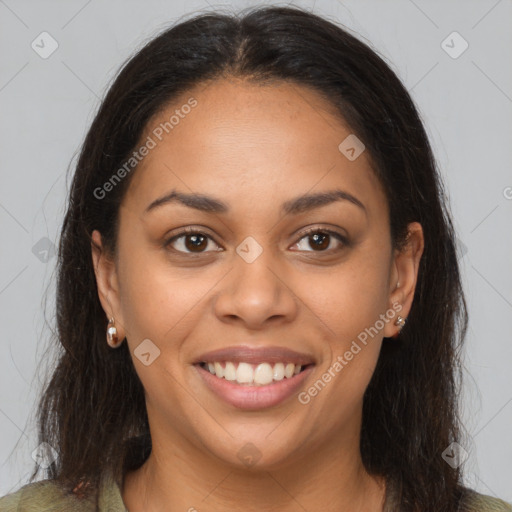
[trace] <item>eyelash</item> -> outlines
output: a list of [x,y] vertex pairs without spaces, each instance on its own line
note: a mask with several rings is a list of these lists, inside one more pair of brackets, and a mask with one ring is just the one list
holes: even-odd
[[[342,243],[342,248],[350,245],[349,240],[343,235],[335,231],[315,227],[313,228],[309,228],[300,234],[301,236],[294,246],[303,239],[316,233],[325,234],[333,237]],[[211,240],[218,245],[212,237],[196,228],[188,227],[180,231],[180,232],[164,242],[164,247],[166,248],[179,239],[188,235],[201,235]],[[180,254],[189,254],[198,256],[210,252],[217,252],[215,251],[205,251],[196,253],[176,250],[177,249],[171,249]],[[313,250],[304,252],[316,252],[322,254],[333,252],[333,249],[326,249],[328,250],[315,251]]]

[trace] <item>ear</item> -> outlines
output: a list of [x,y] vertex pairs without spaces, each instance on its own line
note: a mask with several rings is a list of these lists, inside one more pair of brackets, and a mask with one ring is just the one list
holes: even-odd
[[[407,318],[412,306],[417,280],[420,260],[423,253],[424,245],[424,241],[423,232],[421,224],[417,222],[409,223],[408,230],[408,236],[404,247],[400,251],[396,250],[391,272],[390,271],[389,294],[389,308],[395,311],[403,318]],[[383,333],[384,337],[389,337],[398,332],[400,328],[394,324],[394,321],[386,324]]]
[[105,250],[103,246],[100,231],[94,230],[92,234],[91,246],[93,265],[95,273],[99,299],[106,315],[107,319],[114,318],[117,331],[120,340],[124,339],[126,335],[124,327],[124,321],[121,313],[118,280],[115,263]]

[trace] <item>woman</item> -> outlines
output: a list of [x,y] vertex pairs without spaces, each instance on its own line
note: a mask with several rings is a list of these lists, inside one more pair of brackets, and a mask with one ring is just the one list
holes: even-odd
[[458,416],[459,353],[466,329],[467,315],[454,246],[454,231],[428,139],[411,98],[391,69],[368,47],[336,25],[300,9],[270,7],[251,10],[242,17],[206,13],[181,23],[153,40],[125,65],[106,97],[88,133],[76,168],[60,242],[57,300],[58,337],[65,351],[41,399],[38,419],[44,460],[55,450],[59,457],[48,460],[47,480],[31,483],[0,501],[0,510],[219,511],[240,510],[463,511],[512,510],[506,502],[478,494],[462,486],[461,453],[464,446]]

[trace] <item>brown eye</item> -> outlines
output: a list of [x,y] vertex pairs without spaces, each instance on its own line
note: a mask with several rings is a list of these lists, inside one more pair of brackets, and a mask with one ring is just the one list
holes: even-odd
[[[210,241],[215,245],[218,245],[209,236],[202,232],[190,230],[186,230],[183,232],[173,237],[165,243],[165,247],[170,246],[177,252],[184,253],[196,253],[198,254],[206,252],[212,252],[204,250],[207,248]],[[216,251],[220,249],[212,249]]]
[[[348,244],[347,239],[342,235],[336,232],[328,230],[313,229],[306,233],[296,245],[301,250],[309,252],[327,252],[331,245],[333,239],[338,243],[339,249]],[[308,251],[308,247],[313,249]],[[302,240],[306,240],[306,242],[302,242]]]
[[321,233],[317,233],[309,236],[310,240],[310,246],[316,248],[314,249],[319,249],[323,250],[328,248],[330,244],[330,235],[328,234]]
[[192,235],[185,235],[185,247],[189,250],[193,252],[198,251],[200,252],[208,246],[207,238],[205,236],[198,234]]

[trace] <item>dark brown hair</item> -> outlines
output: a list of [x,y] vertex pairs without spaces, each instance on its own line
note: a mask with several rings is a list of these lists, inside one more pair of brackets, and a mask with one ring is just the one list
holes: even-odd
[[120,168],[137,146],[149,119],[192,86],[232,75],[258,84],[282,80],[313,89],[325,99],[365,145],[375,172],[386,192],[390,215],[390,231],[393,247],[400,248],[406,240],[408,223],[418,221],[423,227],[425,242],[413,304],[408,320],[397,341],[384,340],[378,364],[364,397],[361,448],[362,459],[369,473],[386,477],[390,489],[396,490],[396,511],[457,511],[462,490],[460,469],[454,469],[441,458],[442,451],[461,436],[457,402],[460,377],[459,355],[467,324],[467,312],[460,279],[452,221],[429,141],[414,103],[397,76],[377,53],[337,24],[298,8],[263,7],[236,14],[203,13],[180,22],[153,39],[125,64],[105,96],[86,137],[75,170],[59,246],[57,292],[57,341],[60,351],[58,363],[42,395],[38,411],[40,442],[48,442],[60,455],[45,475],[72,489],[82,478],[94,489],[105,471],[111,471],[119,478],[125,471],[139,467],[149,455],[151,446],[143,389],[136,373],[126,343],[118,351],[110,349],[105,340],[106,316],[99,301],[91,255],[91,231],[98,229],[108,249],[115,254],[119,207],[134,171],[99,200],[94,193]]

